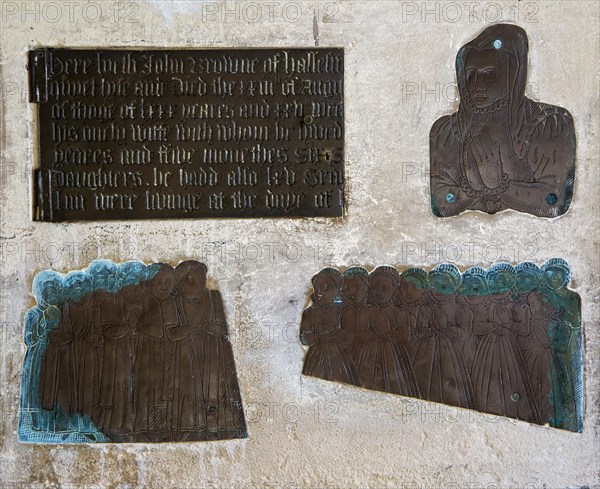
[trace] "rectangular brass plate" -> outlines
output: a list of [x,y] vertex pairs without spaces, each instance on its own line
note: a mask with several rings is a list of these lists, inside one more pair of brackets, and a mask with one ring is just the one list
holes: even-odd
[[30,100],[37,104],[40,168],[36,171],[34,219],[44,221],[212,217],[333,217],[343,215],[344,148],[343,49],[95,50],[59,49],[37,49],[29,52]]

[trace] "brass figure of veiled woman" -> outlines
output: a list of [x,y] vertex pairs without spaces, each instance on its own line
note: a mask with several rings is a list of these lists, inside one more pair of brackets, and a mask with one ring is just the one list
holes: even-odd
[[430,133],[431,191],[432,212],[439,218],[456,215],[466,210],[478,210],[492,214],[507,208],[544,217],[554,217],[564,214],[570,205],[574,184],[576,141],[573,120],[568,111],[559,107],[533,101],[526,97],[528,41],[525,31],[516,25],[498,24],[487,28],[478,37],[461,47],[456,58],[457,81],[461,98],[458,111],[435,121]]

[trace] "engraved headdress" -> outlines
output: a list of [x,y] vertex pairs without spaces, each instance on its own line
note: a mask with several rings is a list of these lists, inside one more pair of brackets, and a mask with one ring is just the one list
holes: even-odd
[[461,274],[458,268],[452,264],[445,263],[437,266],[429,272],[429,283],[434,287],[437,292],[445,293],[449,294],[457,290],[461,282]]
[[487,273],[485,269],[476,266],[468,269],[462,274],[461,293],[468,295],[482,295],[488,293],[488,286],[486,280],[486,275]]
[[486,278],[489,288],[492,293],[499,293],[511,290],[514,288],[516,279],[516,272],[514,267],[510,263],[504,262],[499,262],[491,267],[486,274]]
[[[45,307],[51,305],[57,305],[62,302],[64,290],[64,281],[62,275],[52,270],[45,270],[35,275],[33,282],[32,289],[40,306]],[[52,283],[53,287],[50,287]]]
[[392,281],[394,287],[397,287],[400,281],[400,277],[399,273],[396,268],[389,266],[380,266],[373,270],[370,275],[371,279],[378,275],[382,275],[390,278]]
[[546,284],[552,288],[556,289],[567,286],[571,279],[571,272],[568,264],[564,259],[558,258],[552,258],[546,261],[542,267],[542,271]]
[[[524,154],[524,127],[528,114],[534,107],[526,103],[525,90],[527,78],[528,50],[528,41],[526,33],[523,29],[515,25],[505,24],[496,24],[487,28],[477,37],[461,47],[457,55],[455,64],[458,84],[461,99],[458,117],[459,127],[463,135],[470,126],[473,114],[485,112],[493,112],[507,106],[510,114],[510,129],[516,129],[516,134],[512,134],[514,149],[521,158]],[[505,82],[508,88],[507,95],[488,107],[478,108],[471,99],[467,88],[466,71],[466,58],[471,50],[493,50],[497,55],[505,57],[506,74]]]
[[521,262],[515,267],[517,288],[523,292],[529,292],[540,285],[542,274],[540,267],[531,262]]
[[369,272],[363,267],[354,266],[347,269],[341,274],[342,281],[350,278],[357,277],[361,279],[366,285],[368,281]]
[[338,269],[331,267],[326,267],[321,270],[312,278],[311,282],[314,288],[315,283],[318,278],[326,277],[330,279],[334,283],[335,287],[339,289],[341,282],[342,274]]
[[401,279],[409,282],[416,286],[417,289],[425,289],[429,288],[428,275],[426,271],[420,268],[408,268],[401,273]]

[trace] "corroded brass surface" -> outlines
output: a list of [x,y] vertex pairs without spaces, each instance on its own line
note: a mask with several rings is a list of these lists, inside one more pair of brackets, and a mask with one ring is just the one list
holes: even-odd
[[40,272],[33,282],[38,304],[26,314],[25,339],[28,349],[23,370],[19,436],[21,441],[48,443],[193,441],[247,437],[246,428],[232,351],[220,292],[206,288],[206,265],[195,261],[184,261],[174,268],[164,263],[148,265],[135,261],[117,265],[107,260],[96,260],[84,271],[74,271],[64,277],[53,271]]
[[362,267],[347,268],[343,273],[334,268],[326,268],[313,277],[312,303],[303,313],[300,330],[301,343],[309,347],[304,362],[304,374],[381,391],[408,396],[581,432],[583,421],[583,338],[581,324],[581,304],[579,295],[568,289],[570,270],[564,259],[551,259],[541,268],[531,262],[524,262],[514,267],[507,263],[499,263],[487,270],[475,266],[462,273],[453,265],[443,263],[428,272],[411,267],[400,274],[393,266],[378,267],[370,273]]

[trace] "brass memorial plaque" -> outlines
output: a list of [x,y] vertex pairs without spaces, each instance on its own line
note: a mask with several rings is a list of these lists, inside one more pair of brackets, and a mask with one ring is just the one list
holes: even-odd
[[215,217],[342,217],[344,204],[344,160],[343,49],[108,50],[50,49],[36,49],[29,53],[30,100],[38,105],[39,167],[36,171],[34,219],[42,221]]
[[363,267],[351,267],[343,271],[330,267],[322,270],[312,278],[312,303],[303,313],[300,328],[301,344],[308,346],[303,371],[305,375],[508,417],[578,432],[582,431],[584,402],[583,379],[583,337],[580,296],[568,288],[571,278],[570,268],[564,260],[553,257],[541,267],[531,262],[522,262],[515,267],[505,262],[497,263],[488,269],[473,267],[461,273],[455,265],[444,263],[429,271],[419,268],[408,268],[400,272],[393,266],[380,266],[369,272]]
[[496,24],[487,28],[473,40],[462,46],[457,54],[455,66],[460,98],[458,110],[437,120],[430,131],[431,203],[433,213],[438,217],[454,216],[468,210],[476,210],[491,214],[508,209],[550,218],[566,213],[572,200],[575,175],[576,149],[576,137],[573,118],[567,109],[533,100],[526,96],[529,45],[526,32],[516,25]]
[[53,270],[45,270],[37,274],[32,284],[37,304],[27,311],[25,318],[25,341],[27,348],[23,369],[19,426],[19,441],[37,443],[160,442],[219,440],[248,437],[222,297],[219,291],[207,288],[207,267],[194,259],[181,262],[176,267],[163,263],[145,264],[136,260],[118,264],[108,260],[95,260],[84,270],[75,270],[64,276]]

